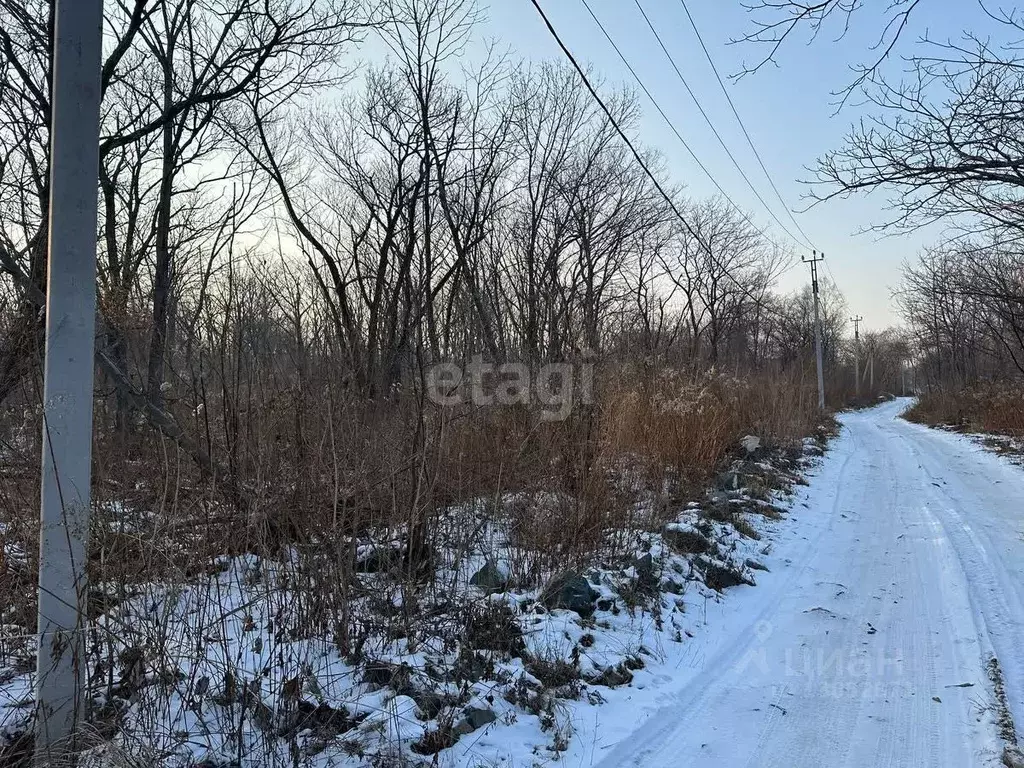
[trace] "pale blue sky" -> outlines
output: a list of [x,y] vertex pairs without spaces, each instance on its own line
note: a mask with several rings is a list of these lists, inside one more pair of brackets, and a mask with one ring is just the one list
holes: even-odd
[[[784,199],[794,208],[805,208],[806,187],[798,182],[810,176],[806,170],[822,152],[836,146],[861,111],[854,105],[835,115],[832,93],[850,80],[849,63],[864,60],[877,32],[877,17],[864,16],[842,41],[827,33],[809,47],[804,36],[785,46],[775,66],[736,81],[727,80],[727,87]],[[858,229],[885,220],[884,196],[877,195],[822,205],[795,216],[814,244],[826,254],[831,271],[847,298],[851,311],[864,315],[866,328],[879,329],[899,321],[890,299],[904,259],[912,258],[923,244],[940,238],[940,229],[892,238],[856,234]],[[756,222],[765,226],[772,221],[730,161],[689,98],[632,0],[587,0],[688,143],[736,203],[754,213]],[[679,0],[640,0],[690,85],[752,182],[788,227],[793,228],[763,176],[696,41]],[[610,82],[634,84],[631,76],[579,0],[543,0],[542,5],[566,43],[578,58],[594,65]],[[740,71],[742,62],[756,59],[760,49],[728,43],[749,28],[749,20],[739,0],[687,0],[691,12],[723,76]],[[529,0],[490,0],[483,32],[527,59],[555,58],[561,54]],[[715,190],[650,103],[640,94],[645,111],[640,133],[643,142],[662,151],[674,180],[685,182],[691,195],[711,195]],[[958,37],[964,29],[984,27],[979,6],[972,0],[926,0],[906,37],[909,43],[927,31],[934,38]],[[798,265],[783,277],[783,288],[796,288],[807,280],[806,268]],[[885,2],[866,3],[868,13]]]

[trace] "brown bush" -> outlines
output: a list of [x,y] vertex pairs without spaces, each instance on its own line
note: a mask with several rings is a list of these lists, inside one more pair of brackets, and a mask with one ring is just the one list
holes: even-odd
[[1024,436],[1024,387],[1011,384],[987,384],[974,387],[951,390],[942,389],[924,393],[905,415],[908,420],[931,425],[947,425],[970,431],[990,432],[1018,437]]

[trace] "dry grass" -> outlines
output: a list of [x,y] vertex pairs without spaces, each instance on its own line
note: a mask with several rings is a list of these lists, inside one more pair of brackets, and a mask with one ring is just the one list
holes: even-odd
[[[445,582],[478,540],[479,530],[453,523],[446,511],[470,503],[506,531],[520,561],[511,563],[513,580],[536,588],[554,572],[591,566],[633,553],[634,532],[657,530],[678,511],[677,502],[707,485],[714,473],[738,454],[738,439],[753,432],[770,445],[783,445],[815,432],[821,421],[811,393],[784,377],[740,379],[667,370],[645,380],[627,366],[600,373],[593,406],[578,405],[564,422],[545,422],[526,407],[442,409],[424,402],[413,388],[385,403],[360,402],[329,378],[305,382],[303,391],[253,388],[204,401],[202,427],[209,452],[231,468],[246,497],[244,507],[234,506],[216,479],[204,478],[177,446],[142,429],[125,435],[107,428],[101,404],[94,450],[94,513],[90,546],[91,618],[107,615],[154,584],[183,589],[225,569],[225,555],[252,553],[277,564],[276,587],[287,592],[288,626],[280,629],[290,638],[321,638],[352,664],[372,659],[381,642],[405,637],[413,648],[421,637],[472,637],[478,645],[519,652],[519,640],[506,632],[507,616],[467,614],[450,600],[458,585]],[[0,501],[0,591],[6,599],[0,623],[20,631],[0,637],[0,666],[22,667],[31,662],[37,560],[38,418],[30,415],[27,425],[6,429]],[[92,686],[106,697],[131,694],[120,675],[133,648],[110,623],[94,640],[97,674]],[[367,588],[366,572],[388,571],[391,589]],[[171,403],[182,423],[195,416],[196,405],[179,401]],[[204,623],[214,629],[226,620],[213,605]]]
[[[94,503],[90,564],[92,582],[121,587],[158,580],[187,581],[215,569],[218,556],[248,552],[275,557],[284,547],[306,559],[310,567],[328,568],[339,584],[349,584],[357,570],[356,541],[388,533],[401,542],[393,557],[375,567],[401,572],[413,582],[427,570],[437,543],[439,514],[451,505],[478,499],[491,500],[492,512],[505,520],[520,546],[537,554],[525,572],[585,565],[615,546],[609,531],[660,527],[672,510],[666,505],[638,509],[636,501],[664,496],[666,476],[679,499],[704,487],[723,461],[736,454],[739,438],[753,432],[770,445],[783,445],[813,433],[820,421],[810,392],[784,377],[731,378],[664,371],[644,380],[627,366],[603,373],[594,406],[578,406],[564,422],[543,422],[525,406],[443,409],[422,402],[413,392],[385,404],[358,403],[327,380],[307,388],[318,396],[278,392],[240,408],[245,428],[231,429],[232,419],[217,416],[221,429],[208,437],[213,454],[227,457],[246,492],[246,509],[233,508],[215,481],[204,479],[174,444],[142,431],[127,436],[100,430],[95,442]],[[37,441],[10,439],[0,492],[0,587],[11,596],[6,621],[30,623],[36,552]],[[38,423],[29,423],[20,433],[36,435]],[[209,414],[224,405],[209,401]],[[178,403],[181,419],[192,415]]]
[[1024,385],[1002,384],[988,384],[957,390],[939,390],[922,394],[915,405],[905,413],[905,418],[917,422],[932,425],[948,425],[968,431],[988,432],[1019,437],[1024,436]]

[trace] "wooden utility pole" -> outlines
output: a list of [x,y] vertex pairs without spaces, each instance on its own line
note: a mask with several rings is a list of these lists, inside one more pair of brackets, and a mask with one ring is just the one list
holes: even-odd
[[860,393],[859,364],[860,348],[859,325],[863,320],[863,316],[857,316],[850,319],[855,325],[855,347],[854,351],[855,361],[855,394],[859,399]]
[[825,258],[824,253],[820,254],[816,251],[812,251],[812,257],[802,257],[803,261],[810,265],[813,297],[817,375],[819,408],[823,410],[825,406],[825,396],[823,372],[822,331],[821,327],[819,303],[819,288],[817,268],[817,264]]
[[35,765],[63,765],[74,748],[86,713],[86,565],[89,524],[95,339],[97,201],[103,0],[57,0],[55,14],[50,141],[50,191],[44,375],[40,549],[38,594]]

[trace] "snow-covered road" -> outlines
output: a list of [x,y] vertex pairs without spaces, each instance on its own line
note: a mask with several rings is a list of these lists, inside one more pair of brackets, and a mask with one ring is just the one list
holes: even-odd
[[650,700],[636,702],[641,723],[636,731],[602,729],[587,762],[602,766],[689,766],[798,768],[888,766],[904,768],[957,768],[998,765],[1002,748],[989,666],[993,655],[1002,667],[1009,710],[1018,725],[1024,724],[1024,472],[959,436],[910,424],[897,417],[907,403],[899,401],[842,417],[844,430],[792,514],[793,528],[776,543],[773,571],[712,623],[703,657]]

